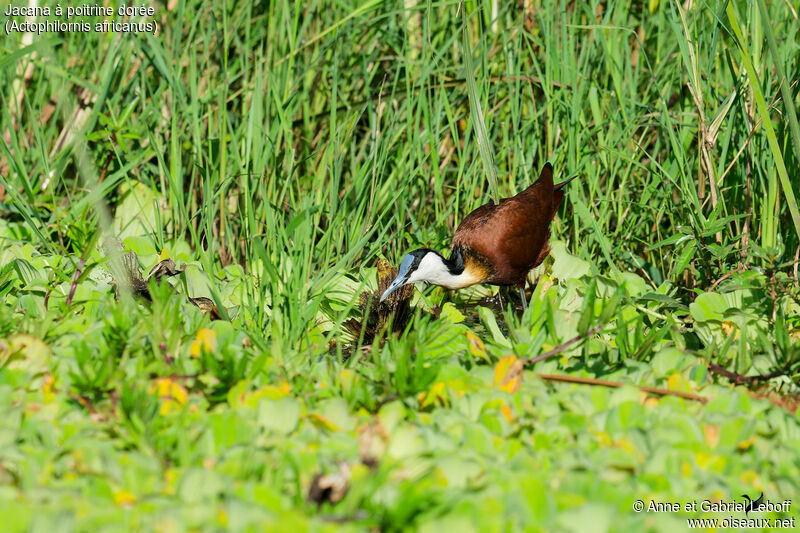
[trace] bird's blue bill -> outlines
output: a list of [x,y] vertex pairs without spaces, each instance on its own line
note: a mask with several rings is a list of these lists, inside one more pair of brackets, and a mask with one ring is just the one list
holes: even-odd
[[415,258],[410,254],[405,256],[399,267],[399,271],[397,276],[386,290],[380,297],[380,302],[383,302],[388,296],[399,288],[407,283],[411,273],[410,270]]

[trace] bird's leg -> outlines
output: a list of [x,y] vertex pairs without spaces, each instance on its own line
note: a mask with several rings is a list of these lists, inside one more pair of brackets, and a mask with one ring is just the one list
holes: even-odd
[[[505,308],[505,302],[512,304],[516,312],[516,307],[513,303],[513,292],[512,285],[504,285],[499,288],[497,295],[501,308]],[[524,290],[524,285],[522,286],[517,286],[519,291],[523,313],[527,308],[527,303]]]

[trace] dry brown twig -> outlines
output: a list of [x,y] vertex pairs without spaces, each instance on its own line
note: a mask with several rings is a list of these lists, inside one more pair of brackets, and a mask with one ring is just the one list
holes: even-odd
[[535,374],[540,378],[547,381],[563,382],[567,383],[580,384],[618,388],[628,385],[632,385],[642,391],[660,396],[670,396],[679,397],[687,400],[696,401],[704,404],[708,402],[709,398],[704,396],[685,392],[628,383],[573,376],[552,374]]
[[779,377],[787,372],[783,369],[779,369],[766,374],[745,376],[728,370],[716,363],[710,362],[707,367],[711,372],[724,377],[733,383],[740,385],[756,383]]

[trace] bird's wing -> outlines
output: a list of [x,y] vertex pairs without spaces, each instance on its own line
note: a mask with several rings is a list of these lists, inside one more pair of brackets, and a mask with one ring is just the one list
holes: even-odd
[[517,227],[513,222],[521,211],[512,199],[501,199],[500,204],[486,204],[470,212],[459,225],[453,238],[453,246],[466,246],[480,253],[488,247],[493,250],[498,242],[505,242],[507,238],[514,234]]
[[550,223],[563,197],[563,193],[554,194],[552,167],[548,162],[543,168],[537,181],[514,197],[503,199],[497,204],[490,203],[477,208],[465,217],[457,229],[453,239],[453,246],[467,247],[490,260],[496,270],[498,279],[505,279],[522,270],[526,271],[538,264],[546,253]]
[[548,234],[551,211],[512,199],[503,199],[500,204],[488,204],[480,207],[469,214],[460,224],[453,238],[453,246],[466,247],[493,261],[495,268],[509,267],[515,269],[529,267],[535,262]]

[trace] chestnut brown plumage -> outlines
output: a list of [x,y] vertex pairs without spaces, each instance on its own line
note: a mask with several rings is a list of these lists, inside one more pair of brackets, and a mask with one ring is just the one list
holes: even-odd
[[[382,296],[382,300],[401,286],[418,281],[425,281],[452,289],[456,289],[480,283],[503,286],[517,286],[523,291],[528,272],[542,263],[549,252],[550,224],[564,196],[563,188],[572,178],[554,186],[552,165],[546,162],[537,181],[513,197],[501,199],[499,203],[488,203],[469,213],[459,225],[453,238],[451,255],[447,260],[435,251],[423,248],[413,251],[406,256],[400,266],[398,275]],[[523,295],[523,308],[527,304]]]

